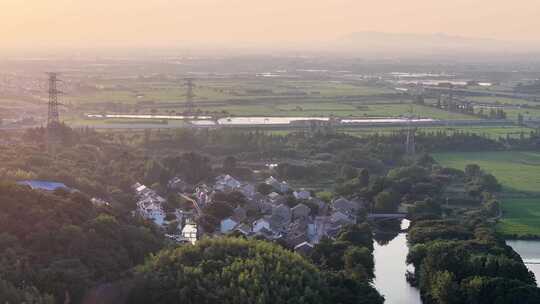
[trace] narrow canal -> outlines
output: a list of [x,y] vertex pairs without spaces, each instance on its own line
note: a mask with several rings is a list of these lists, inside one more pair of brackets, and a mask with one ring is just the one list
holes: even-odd
[[[387,240],[380,242],[384,244],[380,244],[377,240],[374,244],[375,272],[375,279],[374,284],[377,289],[385,298],[385,303],[392,304],[422,304],[419,291],[408,283],[406,279],[406,274],[407,270],[412,271],[412,266],[407,266],[406,259],[408,253],[408,249],[406,237],[406,233],[399,233],[389,241]],[[405,229],[410,225],[408,220],[401,221],[401,228]]]
[[507,240],[506,243],[514,249],[522,258],[528,269],[534,273],[537,281],[537,284],[540,288],[540,241],[536,240]]

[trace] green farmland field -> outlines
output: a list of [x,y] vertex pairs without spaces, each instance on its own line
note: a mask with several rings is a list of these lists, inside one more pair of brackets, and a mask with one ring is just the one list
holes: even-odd
[[508,198],[504,200],[504,216],[496,228],[505,235],[514,236],[527,236],[531,235],[540,236],[540,197],[538,198]]
[[513,236],[522,236],[531,235],[540,236],[540,152],[523,152],[506,151],[502,152],[447,153],[435,154],[434,156],[437,161],[445,166],[461,169],[464,169],[467,164],[476,163],[485,171],[494,174],[503,186],[503,192],[501,196],[503,211],[503,217],[500,221],[497,227],[504,235]]
[[[428,133],[444,131],[451,135],[454,132],[466,132],[493,139],[496,139],[500,137],[506,138],[508,136],[512,138],[519,138],[522,132],[526,138],[533,129],[525,127],[513,126],[473,126],[451,127],[435,126],[437,127],[424,127],[418,128],[418,132]],[[403,131],[404,127],[364,127],[366,128],[346,129],[342,131],[348,134],[356,136],[362,136],[375,133],[382,134],[389,134],[400,131]]]
[[540,102],[530,101],[522,99],[513,98],[505,97],[498,97],[478,96],[474,96],[472,97],[468,97],[469,100],[479,103],[489,104],[506,105],[525,105],[536,106],[540,105]]
[[[261,105],[240,105],[199,107],[204,111],[226,111],[231,114],[248,116],[251,115],[274,116],[325,116],[334,115],[340,117],[346,117],[350,116],[357,117],[398,117],[408,113],[410,110],[410,105],[406,104],[349,104],[334,102],[326,102],[322,103],[316,102],[305,102],[303,103],[275,104]],[[464,120],[477,119],[477,117],[469,115],[449,112],[426,106],[415,105],[413,109],[415,115],[427,118],[457,120]]]
[[[270,97],[277,98],[297,97],[312,98],[330,98],[346,96],[364,97],[385,94],[396,94],[394,90],[385,87],[366,85],[354,85],[341,82],[325,81],[300,81],[260,79],[226,80],[221,81],[196,79],[194,93],[196,102],[203,104],[208,101],[245,100],[251,100]],[[97,87],[92,90],[74,93],[68,99],[75,104],[117,102],[132,104],[139,102],[159,102],[172,103],[183,102],[187,94],[182,82],[175,82],[170,80],[156,81],[141,81],[134,79],[122,79],[124,80],[104,81],[92,84]]]
[[504,188],[505,192],[536,192],[540,193],[540,152],[526,152],[506,151],[504,152],[475,152],[453,153],[443,153],[434,155],[435,159],[443,165],[463,170],[467,164],[477,163],[485,171],[495,175]]

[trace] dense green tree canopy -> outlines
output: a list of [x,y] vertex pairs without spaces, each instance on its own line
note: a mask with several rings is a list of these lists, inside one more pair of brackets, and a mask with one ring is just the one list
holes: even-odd
[[148,254],[162,247],[162,239],[152,229],[138,223],[131,217],[117,214],[110,208],[95,207],[86,197],[79,193],[69,193],[60,191],[54,194],[31,190],[27,187],[8,183],[0,183],[0,279],[4,279],[19,288],[29,285],[36,287],[40,292],[54,295],[58,303],[68,294],[72,301],[77,302],[87,289],[104,280],[114,280],[120,278],[123,272],[143,261]]
[[498,239],[492,230],[477,221],[468,222],[423,220],[414,224],[409,233],[408,238],[412,245],[407,260],[415,266],[414,279],[422,293],[425,303],[453,303],[457,304],[480,303],[538,303],[540,288],[536,287],[536,282],[534,276],[523,263],[518,254],[505,244],[503,240]]
[[17,288],[12,284],[4,280],[0,279],[0,303],[15,304],[21,303],[30,304],[54,304],[54,298],[49,295],[43,295],[39,293],[36,288],[32,287],[21,288]]
[[[276,245],[261,241],[227,238],[222,239],[204,240],[193,246],[188,246],[165,250],[153,257],[138,269],[138,284],[133,290],[130,303],[154,303],[158,304],[179,303],[229,303],[233,304],[252,303],[351,303],[346,300],[334,301],[340,297],[355,299],[365,298],[354,303],[380,303],[380,296],[367,285],[326,274],[300,256]],[[347,284],[357,285],[358,290],[350,290],[345,294],[336,294],[338,289],[347,290]],[[363,251],[353,254],[358,258],[362,258]],[[362,291],[367,292],[362,296],[357,293]],[[338,282],[344,286],[334,286]]]

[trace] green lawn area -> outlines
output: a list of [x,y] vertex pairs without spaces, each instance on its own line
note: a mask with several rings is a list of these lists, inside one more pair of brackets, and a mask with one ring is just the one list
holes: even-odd
[[540,197],[538,198],[513,198],[515,199],[508,198],[504,200],[504,216],[497,226],[497,230],[506,235],[514,236],[540,235]]
[[497,224],[497,229],[506,235],[515,235],[519,236],[530,235],[536,235],[540,236],[540,152],[523,152],[505,151],[500,152],[443,153],[433,155],[438,162],[445,166],[461,169],[464,169],[467,164],[476,163],[485,171],[494,174],[503,186],[503,192],[500,198],[502,202],[503,212],[503,219]]
[[540,192],[540,152],[531,152],[505,151],[503,152],[474,152],[452,153],[446,153],[434,154],[435,159],[441,164],[446,166],[460,169],[464,169],[467,164],[476,163],[485,171],[495,175],[504,188],[505,192]]

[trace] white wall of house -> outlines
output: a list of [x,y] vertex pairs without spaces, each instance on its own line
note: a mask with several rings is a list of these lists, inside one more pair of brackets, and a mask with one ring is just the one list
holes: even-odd
[[196,225],[194,224],[186,224],[182,230],[182,237],[186,239],[193,244],[195,244],[197,240],[197,236],[198,230]]
[[263,229],[271,230],[269,221],[265,219],[260,219],[253,222],[253,232],[257,233]]

